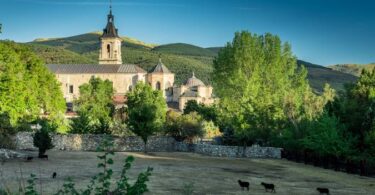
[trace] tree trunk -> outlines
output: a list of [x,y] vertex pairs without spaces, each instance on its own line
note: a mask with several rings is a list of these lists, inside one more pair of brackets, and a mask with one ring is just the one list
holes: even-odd
[[147,140],[144,140],[144,152],[146,155],[147,151]]

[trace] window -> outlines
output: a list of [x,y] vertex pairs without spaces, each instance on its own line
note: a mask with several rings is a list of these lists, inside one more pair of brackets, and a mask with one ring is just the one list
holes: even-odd
[[111,47],[109,43],[107,46],[107,53],[108,57],[110,57],[110,53],[111,49],[110,47]]
[[156,85],[156,89],[159,90],[161,89],[161,86],[160,82],[157,82]]
[[69,93],[73,94],[74,92],[74,87],[75,86],[71,85],[69,87]]

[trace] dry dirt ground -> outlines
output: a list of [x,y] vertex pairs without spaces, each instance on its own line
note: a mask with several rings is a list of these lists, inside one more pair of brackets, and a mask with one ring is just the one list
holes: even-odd
[[[259,183],[263,182],[274,183],[276,187],[276,194],[295,195],[317,195],[316,187],[328,187],[333,195],[354,195],[358,194],[375,195],[375,178],[362,177],[306,165],[282,160],[258,159],[241,159],[209,157],[190,153],[153,153],[146,155],[139,153],[132,153],[120,152],[114,157],[115,163],[112,167],[116,178],[119,174],[124,160],[127,155],[132,155],[136,157],[130,175],[133,180],[136,174],[150,166],[155,168],[148,184],[150,191],[146,194],[158,194],[162,195],[181,194],[187,189],[184,185],[193,184],[194,194],[267,194]],[[36,188],[44,194],[51,194],[61,187],[66,178],[71,177],[79,189],[87,185],[91,177],[95,175],[99,170],[97,166],[98,161],[96,157],[99,153],[91,152],[48,151],[49,160],[35,159],[31,162],[27,162],[16,160],[6,162],[0,166],[0,186],[17,190],[19,185],[25,183],[30,173],[36,174],[39,179]],[[250,181],[250,191],[242,191],[237,183],[238,179]],[[51,179],[52,172],[57,172],[57,179]]]

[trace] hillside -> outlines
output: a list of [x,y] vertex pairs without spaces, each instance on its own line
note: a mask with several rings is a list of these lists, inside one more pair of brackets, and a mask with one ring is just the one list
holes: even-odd
[[[160,55],[164,64],[173,72],[176,74],[176,84],[181,84],[189,78],[194,70],[197,77],[207,84],[210,84],[210,75],[213,69],[213,60],[221,47],[204,48],[188,44],[181,43],[162,45],[158,46],[153,44],[148,44],[138,40],[126,37],[122,37],[123,41],[122,54],[124,63],[133,63],[138,65],[149,72],[157,62]],[[99,38],[101,34],[97,32],[84,34],[65,38],[39,39],[26,44],[31,46],[38,55],[48,63],[65,64],[97,64],[99,49]],[[344,83],[356,81],[356,77],[352,75],[333,70],[329,68],[298,60],[298,64],[304,64],[308,70],[308,78],[312,87],[317,91],[321,91],[326,82],[336,89],[342,89]]]
[[210,56],[212,57],[216,55],[216,52],[211,51],[211,50],[188,44],[182,43],[175,43],[173,44],[169,44],[158,46],[152,49],[154,51],[162,53],[167,53],[181,55],[200,56]]
[[330,68],[314,64],[300,60],[297,61],[298,65],[303,65],[307,68],[308,72],[308,77],[310,85],[315,89],[319,90],[323,87],[325,83],[329,83],[334,89],[338,90],[342,90],[345,83],[349,83],[357,81],[357,77],[350,74],[343,73],[335,70],[333,70]]
[[370,63],[372,64],[363,64],[365,65],[357,64],[341,64],[328,66],[334,70],[336,70],[344,73],[351,74],[357,76],[359,76],[361,73],[363,69],[370,71],[372,71],[375,67],[375,63]]

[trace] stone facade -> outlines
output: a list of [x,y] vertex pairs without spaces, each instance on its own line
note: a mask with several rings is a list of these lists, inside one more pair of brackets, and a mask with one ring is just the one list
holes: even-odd
[[181,152],[192,152],[210,156],[221,157],[225,157],[238,158],[242,157],[251,158],[272,158],[281,159],[281,148],[268,147],[264,147],[256,146],[246,147],[245,152],[243,147],[239,146],[224,146],[220,145],[202,144],[189,144],[180,142],[176,142],[175,150]]
[[[176,142],[174,138],[163,136],[154,136],[149,139],[147,146],[147,150],[153,152],[189,152],[198,153],[204,155],[220,157],[241,158],[239,157],[254,158],[281,158],[281,148],[265,147],[254,146],[246,148],[244,153],[243,147],[237,146],[228,146],[205,144],[189,144],[180,142]],[[76,134],[69,134],[65,135],[55,134],[52,137],[55,147],[51,150],[87,151],[95,151],[103,139],[104,135]],[[144,145],[142,140],[138,137],[134,136],[128,137],[114,137],[114,150],[120,152],[140,152],[144,151]],[[15,136],[16,148],[19,150],[38,150],[33,145],[32,132],[20,132]]]
[[113,87],[117,95],[123,95],[135,86],[138,81],[146,82],[146,73],[138,73],[118,73],[114,74],[108,73],[93,73],[67,74],[61,73],[63,74],[56,74],[56,77],[60,84],[64,97],[67,102],[73,102],[73,100],[79,97],[79,86],[89,82],[92,76],[105,80],[107,79],[113,82]]
[[[103,135],[82,134],[71,134],[63,135],[59,134],[55,134],[51,136],[55,147],[51,150],[58,150],[81,151],[96,151],[97,148],[102,141],[104,137]],[[131,152],[139,152],[144,151],[144,146],[143,142],[140,137],[134,136],[128,137],[114,137],[114,151]],[[147,146],[147,150],[153,152],[163,152],[174,151],[175,141],[172,137],[159,136],[154,136],[149,139]],[[33,145],[33,140],[31,132],[20,132],[15,136],[16,148],[19,150],[38,150]]]

